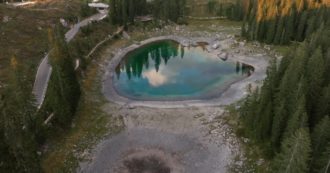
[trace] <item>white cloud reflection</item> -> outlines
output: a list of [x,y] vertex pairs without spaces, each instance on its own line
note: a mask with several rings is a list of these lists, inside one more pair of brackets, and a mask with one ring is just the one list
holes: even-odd
[[154,68],[153,70],[149,70],[142,73],[143,78],[146,78],[148,80],[149,84],[155,87],[157,87],[163,85],[168,82],[168,76],[165,76],[167,75],[161,73],[161,71],[157,72]]

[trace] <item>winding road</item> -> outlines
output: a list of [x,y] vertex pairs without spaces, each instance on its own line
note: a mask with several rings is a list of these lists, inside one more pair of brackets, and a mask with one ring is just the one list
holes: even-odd
[[[33,88],[33,94],[35,95],[37,107],[40,108],[44,100],[48,85],[49,80],[52,72],[52,68],[50,64],[49,63],[49,52],[42,60],[38,68]],[[108,13],[108,11],[104,11],[89,17],[74,25],[65,35],[66,42],[70,42],[75,36],[79,31],[80,28],[86,26],[93,21],[100,21],[107,17]]]

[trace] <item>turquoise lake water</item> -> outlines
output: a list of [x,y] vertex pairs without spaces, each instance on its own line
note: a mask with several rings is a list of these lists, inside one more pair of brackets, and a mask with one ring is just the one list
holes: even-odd
[[137,100],[177,100],[200,99],[211,98],[220,94],[232,83],[241,80],[250,75],[253,71],[253,67],[249,65],[238,62],[225,61],[217,57],[211,56],[207,51],[204,45],[193,47],[184,47],[176,42],[167,40],[153,43],[144,46],[127,54],[116,68],[116,74],[113,79],[113,84],[115,89],[120,95]]

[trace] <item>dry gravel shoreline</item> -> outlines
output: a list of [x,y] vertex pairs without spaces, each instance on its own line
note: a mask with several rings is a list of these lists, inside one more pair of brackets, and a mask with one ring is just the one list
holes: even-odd
[[[99,172],[130,173],[129,168],[133,165],[137,169],[149,164],[150,163],[158,163],[159,173],[167,173],[168,169],[173,173],[226,173],[229,166],[233,164],[241,166],[244,159],[239,140],[224,119],[227,116],[225,107],[245,97],[247,93],[247,85],[251,84],[252,86],[259,86],[266,75],[266,68],[268,65],[269,56],[266,50],[257,44],[246,43],[222,32],[221,26],[219,31],[206,33],[207,38],[199,36],[202,31],[188,31],[188,27],[178,29],[173,27],[161,32],[164,36],[169,35],[173,38],[189,38],[195,42],[206,41],[212,45],[215,41],[219,42],[221,49],[217,50],[212,50],[215,57],[221,51],[225,51],[232,55],[230,59],[243,62],[252,65],[256,68],[254,75],[234,84],[219,98],[213,100],[205,101],[182,103],[178,106],[176,102],[161,103],[151,102],[136,102],[129,100],[112,100],[106,103],[102,107],[103,111],[112,116],[117,117],[122,117],[125,125],[125,130],[114,136],[105,137],[93,150],[86,160],[80,163],[80,167],[76,172]],[[103,78],[111,63],[113,51],[109,49],[104,51],[105,62],[98,62],[102,64],[100,77]],[[116,50],[114,54],[115,56],[119,51],[124,52],[125,47]],[[150,34],[150,38],[160,36],[156,34]],[[145,167],[145,171],[150,171]]]

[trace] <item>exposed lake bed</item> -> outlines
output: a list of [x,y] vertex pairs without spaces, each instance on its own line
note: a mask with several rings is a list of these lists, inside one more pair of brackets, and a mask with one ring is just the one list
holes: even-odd
[[[80,166],[79,172],[92,172],[96,169],[100,172],[116,172],[120,173],[134,169],[150,171],[154,168],[142,166],[158,162],[160,167],[153,169],[165,173],[169,169],[173,172],[208,172],[213,173],[226,172],[230,165],[236,165],[241,166],[241,160],[245,158],[240,148],[240,142],[224,119],[226,115],[226,106],[236,102],[247,95],[249,87],[255,87],[260,85],[266,74],[266,69],[271,56],[263,47],[254,43],[247,43],[229,34],[220,27],[220,31],[207,33],[208,37],[201,37],[199,31],[184,32],[188,27],[178,31],[174,28],[165,29],[162,33],[156,32],[150,33],[151,39],[141,39],[130,44],[122,45],[116,48],[112,47],[104,51],[102,62],[98,62],[101,68],[99,75],[102,79],[101,86],[103,93],[108,101],[102,107],[103,111],[114,117],[122,117],[126,129],[116,135],[107,137],[94,148],[92,152]],[[232,84],[218,98],[206,100],[164,101],[139,101],[120,96],[116,91],[106,92],[103,86],[107,76],[117,77],[115,71],[109,73],[109,68],[116,68],[125,54],[143,45],[159,40],[168,40],[168,39],[176,41],[185,46],[197,46],[203,42],[211,56],[221,61],[219,54],[224,52],[228,54],[226,61],[245,63],[254,66],[254,72],[248,77]],[[164,36],[167,32],[177,34]],[[212,48],[214,44],[218,44],[217,48]],[[189,33],[189,37],[185,34]]]

